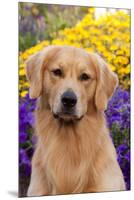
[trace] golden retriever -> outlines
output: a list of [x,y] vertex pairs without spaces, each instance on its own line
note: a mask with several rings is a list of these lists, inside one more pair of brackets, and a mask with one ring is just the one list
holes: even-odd
[[116,191],[125,190],[125,185],[122,173],[117,161],[116,151],[110,137],[105,118],[104,111],[107,107],[108,100],[112,95],[118,84],[118,78],[110,69],[102,58],[98,55],[94,53],[89,53],[82,49],[69,46],[49,46],[31,57],[27,62],[26,72],[30,85],[30,89],[29,93],[31,98],[38,98],[38,102],[36,112],[36,123],[35,128],[38,140],[32,162],[32,173],[27,195],[29,196],[50,195],[74,193],[93,192]]

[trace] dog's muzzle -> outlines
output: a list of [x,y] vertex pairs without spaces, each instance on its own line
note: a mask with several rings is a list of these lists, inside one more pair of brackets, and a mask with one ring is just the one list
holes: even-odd
[[62,119],[66,121],[68,121],[79,120],[80,116],[79,118],[76,113],[77,97],[73,91],[72,90],[68,90],[62,94],[60,102],[61,104],[61,108],[59,112],[54,114],[54,117]]

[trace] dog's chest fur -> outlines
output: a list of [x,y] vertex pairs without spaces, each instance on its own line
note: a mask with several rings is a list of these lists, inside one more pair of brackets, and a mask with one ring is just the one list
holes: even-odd
[[[49,118],[45,123],[39,121],[39,127],[43,128],[37,131],[40,132],[40,141],[42,149],[42,155],[41,159],[43,160],[43,167],[45,171],[47,179],[49,186],[49,188],[53,194],[58,193],[76,193],[80,190],[82,192],[87,189],[87,184],[89,188],[89,182],[91,182],[93,187],[94,181],[94,177],[95,173],[92,171],[95,170],[92,166],[95,166],[95,157],[99,150],[100,144],[101,142],[100,137],[96,136],[95,133],[98,132],[98,126],[95,126],[88,118],[81,123],[78,123],[74,125],[66,124],[59,124],[55,120]],[[87,123],[91,123],[91,126],[87,126]],[[93,144],[92,141],[96,141]],[[96,139],[93,138],[96,137]],[[52,121],[53,120],[53,124]]]

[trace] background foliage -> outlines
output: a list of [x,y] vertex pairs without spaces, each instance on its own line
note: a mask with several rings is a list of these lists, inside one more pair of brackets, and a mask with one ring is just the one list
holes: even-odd
[[118,74],[120,84],[111,100],[110,100],[106,114],[108,126],[109,126],[112,139],[117,151],[118,161],[123,172],[126,183],[127,189],[130,189],[130,90],[130,17],[128,11],[121,11],[117,9],[114,13],[108,12],[104,15],[96,19],[95,14],[95,8],[79,7],[68,6],[48,5],[25,3],[19,3],[19,60],[19,114],[20,118],[19,123],[19,140],[20,146],[19,150],[20,184],[20,196],[25,196],[31,171],[31,159],[36,141],[36,139],[33,133],[34,127],[34,111],[36,103],[36,100],[30,100],[28,94],[29,85],[26,79],[25,72],[25,60],[31,55],[52,44],[61,45],[70,45],[78,47],[81,47],[90,52],[96,52],[102,56],[109,64],[112,70]]
[[82,18],[87,11],[89,9],[85,7],[79,7],[75,6],[75,7],[71,6],[67,6],[61,5],[62,6],[46,4],[42,6],[42,4],[24,3],[20,3],[19,6],[19,14],[20,12],[19,19],[19,43],[20,41],[19,47],[19,51],[23,51],[32,46],[38,43],[43,39],[51,41],[58,36],[58,34],[59,30],[63,30],[67,27],[71,27],[76,24],[76,22]]

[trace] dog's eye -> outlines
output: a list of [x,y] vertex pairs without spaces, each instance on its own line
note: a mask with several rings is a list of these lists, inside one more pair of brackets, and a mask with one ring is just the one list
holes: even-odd
[[90,79],[90,76],[88,74],[84,73],[82,75],[81,73],[80,80],[82,81],[86,81]]
[[61,77],[63,74],[61,70],[62,69],[56,69],[51,72],[56,76],[57,76]]

